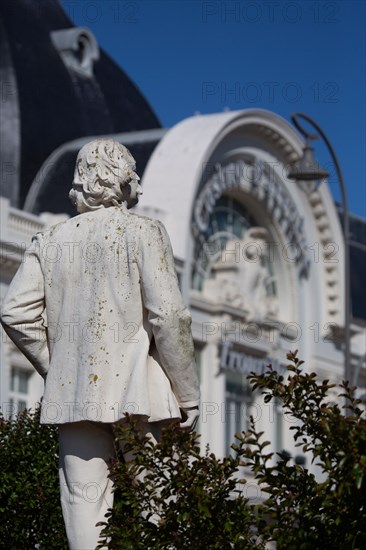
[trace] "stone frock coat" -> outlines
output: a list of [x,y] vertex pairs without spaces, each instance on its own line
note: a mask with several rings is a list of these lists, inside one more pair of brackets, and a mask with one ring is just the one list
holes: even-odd
[[170,242],[164,227],[160,222],[128,212],[126,208],[113,206],[81,214],[36,235],[25,255],[22,263],[9,288],[3,304],[1,320],[8,335],[45,379],[45,388],[41,409],[41,423],[56,424],[86,420],[112,423],[122,418],[126,412],[146,416],[151,421],[180,417],[179,407],[191,407],[199,405],[199,386],[194,358],[190,315],[183,303],[178,284]]

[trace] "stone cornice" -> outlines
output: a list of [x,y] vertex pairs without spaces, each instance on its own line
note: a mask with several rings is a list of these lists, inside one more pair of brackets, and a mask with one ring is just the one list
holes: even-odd
[[326,321],[332,323],[341,324],[341,313],[342,305],[340,299],[340,294],[341,284],[339,270],[339,265],[338,261],[331,261],[336,258],[331,257],[336,253],[336,246],[328,214],[319,191],[314,191],[309,197],[309,203],[317,230],[320,237],[319,256],[321,253],[321,258],[319,257],[323,270],[323,274],[325,285]]
[[262,136],[266,141],[271,143],[278,149],[282,152],[284,162],[289,163],[289,164],[295,162],[299,157],[298,153],[294,149],[294,148],[282,134],[270,127],[264,124],[257,123],[255,124],[249,124],[246,126],[246,130],[250,131],[251,135],[256,134]]

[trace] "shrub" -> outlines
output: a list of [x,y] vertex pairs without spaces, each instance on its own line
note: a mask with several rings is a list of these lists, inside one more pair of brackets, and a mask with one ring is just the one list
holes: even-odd
[[59,499],[58,460],[58,435],[56,427],[44,426],[39,423],[39,409],[34,413],[26,410],[18,416],[16,420],[6,420],[0,415],[0,511],[1,515],[0,530],[0,547],[12,550],[38,548],[42,550],[59,550],[68,549]]
[[[112,472],[118,498],[104,531],[104,541],[109,539],[111,548],[141,548],[181,550],[193,548],[263,548],[264,544],[274,541],[278,550],[313,550],[327,548],[334,550],[362,549],[366,544],[366,423],[360,401],[354,398],[354,389],[342,382],[339,398],[346,401],[350,415],[344,415],[339,405],[330,402],[330,390],[335,387],[327,381],[318,382],[316,374],[302,372],[302,363],[295,353],[289,354],[288,376],[286,380],[270,367],[263,375],[251,374],[250,379],[253,389],[261,389],[267,403],[275,397],[282,403],[284,411],[299,422],[291,428],[297,446],[301,446],[303,451],[312,453],[313,460],[325,473],[325,481],[318,481],[306,467],[293,464],[290,455],[266,453],[267,441],[263,441],[263,433],[258,433],[252,418],[250,429],[245,433],[237,434],[237,443],[232,446],[236,455],[219,460],[212,454],[200,455],[196,435],[169,428],[156,448],[146,439],[140,440],[134,424],[127,430],[117,429],[117,438],[126,439],[137,457],[134,463],[126,464],[120,459],[113,465]],[[254,506],[238,492],[236,479],[242,466],[250,469],[264,496],[263,502]],[[144,482],[135,478],[143,471],[147,472]]]
[[116,429],[117,440],[127,441],[126,450],[133,450],[136,456],[134,462],[126,463],[122,460],[115,461],[111,473],[116,489],[116,501],[104,531],[103,542],[109,541],[110,549],[174,549],[181,550],[232,549],[253,550],[257,543],[254,529],[256,520],[251,508],[238,487],[237,473],[240,466],[240,456],[228,457],[220,460],[208,452],[201,457],[196,435],[171,427],[165,430],[161,441],[156,447],[146,437],[141,439],[134,423],[130,421],[128,427]]
[[361,402],[354,397],[355,388],[350,388],[347,382],[340,383],[341,392],[338,396],[350,413],[344,416],[339,405],[330,402],[329,390],[336,386],[327,380],[318,383],[316,374],[302,372],[302,363],[294,352],[287,355],[291,362],[288,366],[289,375],[286,381],[270,368],[264,375],[250,375],[253,389],[260,388],[265,395],[265,403],[275,397],[282,402],[285,414],[289,414],[299,422],[291,428],[297,446],[302,447],[303,452],[311,451],[313,459],[325,475],[325,480],[319,483],[305,467],[291,464],[288,456],[280,455],[276,465],[271,465],[272,454],[265,454],[261,434],[257,433],[253,421],[250,431],[239,436],[240,452],[247,466],[251,468],[261,488],[269,494],[268,498],[260,507],[258,529],[264,540],[274,540],[278,550],[309,550],[330,548],[334,550],[361,549],[366,547],[366,422],[364,412],[359,406]]
[[[267,453],[263,434],[258,432],[252,419],[249,431],[237,435],[237,442],[233,446],[233,455],[220,459],[208,451],[201,456],[197,435],[171,427],[165,430],[162,440],[156,447],[146,438],[141,439],[132,418],[127,428],[116,427],[116,439],[127,441],[125,450],[133,450],[136,456],[134,462],[126,464],[120,455],[111,466],[111,475],[115,484],[115,504],[105,523],[100,545],[104,544],[111,550],[143,550],[263,549],[268,542],[275,541],[277,550],[360,550],[366,547],[366,419],[359,400],[354,397],[355,389],[342,382],[340,397],[348,408],[349,414],[344,416],[340,405],[330,402],[330,392],[335,387],[326,380],[319,382],[315,374],[302,372],[302,363],[295,353],[290,355],[287,380],[269,367],[263,375],[250,375],[252,387],[263,391],[266,403],[275,398],[282,403],[284,411],[298,421],[291,428],[297,445],[310,454],[325,474],[323,481],[318,481],[307,468],[294,464],[288,455]],[[20,548],[38,548],[42,550],[64,550],[67,546],[59,500],[57,427],[39,425],[39,412],[24,411],[16,420],[0,420],[0,547],[16,550]],[[249,468],[262,491],[263,501],[254,505],[244,497],[242,489],[246,480],[239,480],[243,467]]]

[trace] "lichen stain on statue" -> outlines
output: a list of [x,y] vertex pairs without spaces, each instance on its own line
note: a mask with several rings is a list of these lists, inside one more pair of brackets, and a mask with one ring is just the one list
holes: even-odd
[[276,296],[270,295],[269,288],[274,282],[274,278],[268,271],[268,249],[269,235],[266,229],[262,227],[252,227],[245,231],[242,239],[231,240],[227,242],[218,260],[215,261],[211,268],[211,277],[204,280],[203,293],[206,297],[219,303],[243,310],[247,321],[261,322],[268,318],[272,319],[278,317],[278,301]]

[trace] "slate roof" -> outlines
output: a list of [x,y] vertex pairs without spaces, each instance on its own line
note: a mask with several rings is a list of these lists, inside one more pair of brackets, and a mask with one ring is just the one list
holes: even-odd
[[0,104],[0,153],[3,167],[0,194],[9,198],[13,206],[22,208],[27,192],[41,165],[56,148],[66,142],[83,136],[109,134],[161,127],[158,119],[142,94],[122,70],[100,49],[100,58],[94,64],[93,73],[90,77],[68,68],[51,38],[51,31],[75,28],[57,0],[0,0],[0,77],[2,84],[2,100]]

